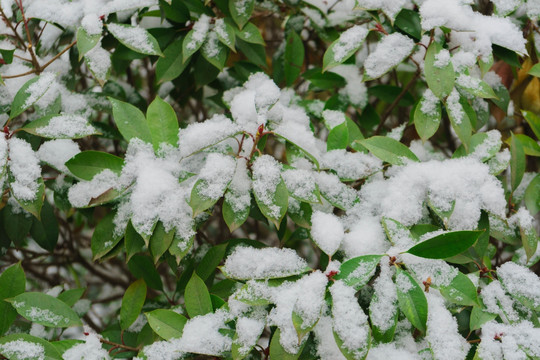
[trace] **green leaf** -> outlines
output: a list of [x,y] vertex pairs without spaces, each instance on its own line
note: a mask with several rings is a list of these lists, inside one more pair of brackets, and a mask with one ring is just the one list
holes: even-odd
[[189,63],[184,61],[182,53],[182,46],[184,37],[179,37],[164,50],[164,56],[159,58],[156,63],[156,80],[161,83],[174,80],[180,76],[187,67]]
[[26,292],[7,300],[16,309],[19,314],[29,321],[46,326],[53,327],[59,327],[63,328],[73,326],[78,326],[82,324],[78,316],[67,304],[56,298],[46,294],[38,292]]
[[7,204],[2,212],[3,218],[3,224],[6,234],[10,240],[17,245],[21,246],[23,241],[28,233],[31,227],[33,221],[33,217],[29,217],[23,212],[18,212],[14,213],[11,205]]
[[132,256],[128,263],[129,270],[135,278],[144,280],[148,287],[158,290],[163,290],[163,284],[161,278],[152,261],[149,256],[139,255],[138,254]]
[[224,256],[227,249],[228,244],[224,243],[219,245],[214,246],[208,250],[208,251],[199,263],[196,269],[197,275],[205,282],[214,272],[217,267],[221,262]]
[[154,148],[157,151],[162,143],[170,144],[176,147],[178,143],[178,132],[179,128],[178,121],[175,111],[170,104],[163,100],[157,95],[153,102],[149,105],[146,116]]
[[364,255],[350,259],[340,265],[339,273],[334,276],[334,280],[342,280],[347,285],[353,287],[358,290],[368,283],[369,281],[375,273],[376,268],[380,261],[383,255]]
[[[540,145],[534,140],[528,136],[523,134],[513,134],[516,138],[521,144],[523,148],[525,155],[540,157]],[[511,138],[506,140],[506,142],[511,144]]]
[[77,139],[93,135],[100,134],[97,129],[92,126],[87,122],[86,123],[87,128],[80,132],[72,133],[67,123],[63,129],[58,131],[56,130],[52,131],[47,129],[51,122],[53,122],[53,128],[55,128],[59,122],[69,121],[71,117],[77,121],[86,119],[76,115],[69,116],[53,114],[55,115],[48,115],[28,123],[20,129],[28,133],[45,138],[56,139]]
[[47,201],[44,201],[40,216],[41,220],[35,219],[34,220],[30,229],[30,233],[32,237],[40,247],[50,252],[54,250],[58,241],[59,233],[59,228],[58,221],[53,208]]
[[7,331],[17,316],[17,311],[8,303],[2,300],[19,295],[25,291],[26,283],[26,278],[20,262],[5,269],[0,275],[0,336]]
[[525,171],[526,163],[526,159],[523,147],[520,141],[516,137],[512,132],[511,139],[511,144],[510,148],[511,156],[510,164],[511,174],[511,185],[512,191],[515,191],[521,182]]
[[[372,320],[372,335],[375,340],[379,342],[386,343],[391,342],[394,338],[396,328],[399,317],[399,310],[397,301],[391,303],[391,308],[385,309],[385,311],[389,312],[394,314],[392,318],[390,327],[385,330],[380,329]],[[375,311],[380,311],[380,304],[378,308],[377,308],[378,302],[383,301],[383,305],[387,303],[387,299],[380,299],[376,293],[374,293],[369,307],[370,317],[373,320],[373,316],[372,309],[378,309]]]
[[[16,334],[11,334],[4,337],[0,338],[0,353],[1,353],[11,360],[62,360],[62,356],[53,344],[45,340],[28,334],[20,333]],[[4,348],[4,344],[18,341],[22,341],[40,346],[44,349],[44,353],[37,357],[29,357],[25,355],[24,349],[17,349],[22,351],[20,353],[14,350],[12,345],[8,348]]]
[[213,312],[213,308],[209,292],[203,280],[194,272],[191,278],[187,284],[185,289],[184,298],[186,310],[188,314],[192,318],[196,316],[203,315]]
[[255,0],[228,0],[229,4],[229,9],[231,16],[241,30],[249,20],[253,11]]
[[423,291],[416,281],[414,280],[412,276],[405,271],[398,268],[396,271],[396,279],[397,293],[399,308],[411,323],[414,326],[423,333],[426,334],[426,327],[428,308],[427,300]]
[[176,338],[180,338],[182,335],[182,331],[187,321],[186,317],[171,310],[163,309],[157,309],[145,314],[147,318],[148,322],[150,326],[154,331],[157,334],[164,339],[168,340]]
[[284,349],[280,343],[280,331],[278,327],[274,333],[271,340],[269,349],[270,351],[270,360],[297,360],[300,356],[302,352],[305,342],[300,346],[300,348],[296,354],[292,354],[288,352]]
[[201,53],[204,58],[211,64],[221,71],[225,67],[228,56],[228,48],[219,41],[216,34],[211,34],[208,36],[206,41],[201,48]]
[[487,312],[485,308],[478,306],[474,306],[471,312],[469,325],[470,331],[474,331],[482,328],[484,324],[497,318],[498,315]]
[[476,287],[466,274],[459,272],[458,273],[451,282],[448,286],[440,287],[439,289],[442,295],[448,300],[453,303],[464,306],[472,306],[479,305],[479,302]]
[[306,71],[302,74],[302,77],[310,82],[310,88],[322,89],[323,90],[335,89],[343,87],[346,85],[346,80],[341,76],[333,72],[322,72],[322,69],[317,67],[318,68],[313,68]]
[[[139,252],[143,250],[145,244],[144,240],[140,234],[135,230],[130,220],[125,231],[124,239],[124,243],[126,254],[126,262],[129,262],[132,256]],[[152,287],[148,281],[147,280],[147,284]]]
[[175,231],[176,230],[172,229],[166,232],[162,222],[160,220],[157,224],[150,239],[149,246],[151,254],[152,254],[154,263],[157,263],[162,255],[167,251],[173,240]]
[[450,60],[446,66],[440,68],[435,65],[436,57],[442,49],[442,47],[438,42],[433,42],[428,48],[426,53],[424,69],[425,73],[426,81],[430,89],[437,98],[442,99],[450,94],[454,86],[455,76],[453,66]]
[[89,35],[83,27],[79,27],[76,34],[77,42],[77,47],[79,54],[79,62],[83,57],[83,56],[95,47],[99,42],[101,38],[101,34]]
[[408,9],[402,9],[396,17],[394,22],[394,26],[416,39],[418,41],[420,41],[422,36],[421,20],[418,12]]
[[415,154],[406,146],[398,141],[388,137],[382,136],[374,136],[370,138],[358,141],[358,143],[368,149],[374,155],[380,159],[393,165],[404,165],[406,162],[405,158],[416,162],[419,161]]
[[33,78],[28,81],[19,89],[14,98],[11,107],[10,118],[13,118],[23,113],[27,109],[40,99],[47,91],[50,87],[54,81],[43,81],[42,87],[36,89],[35,87],[31,88],[29,87],[36,83],[45,76],[49,75],[41,75]]
[[200,49],[207,37],[207,33],[203,35],[205,36],[200,39],[198,38],[194,38],[195,30],[191,29],[183,40],[182,49],[182,59],[185,64],[189,58],[196,52]]
[[213,199],[205,196],[201,194],[201,191],[209,186],[206,180],[200,178],[194,185],[192,189],[191,196],[189,204],[193,210],[193,217],[195,217],[199,214],[203,212],[213,206],[220,198]]
[[540,210],[540,174],[537,174],[530,183],[527,188],[524,196],[525,204],[531,215],[535,216]]
[[305,52],[303,43],[300,37],[296,32],[291,30],[287,36],[284,54],[284,70],[285,78],[287,86],[291,86],[295,81],[298,77],[301,71],[304,60]]
[[[280,226],[281,222],[287,211],[288,205],[288,191],[284,182],[281,178],[280,181],[276,187],[275,191],[272,195],[271,204],[266,204],[260,197],[266,198],[266,194],[260,194],[256,191],[254,191],[255,199],[259,208],[264,216],[274,224],[278,230]],[[277,214],[273,211],[273,207],[277,207],[279,209],[279,213]]]
[[236,211],[235,210],[236,207],[234,205],[236,196],[229,189],[225,194],[222,208],[223,218],[228,227],[230,232],[232,232],[241,226],[247,219],[249,215],[250,209],[249,204],[243,209]]
[[93,260],[97,260],[105,255],[109,252],[118,244],[123,235],[115,233],[115,225],[113,221],[115,216],[115,212],[110,212],[98,223],[96,227],[92,236],[91,243],[91,248],[93,256]]
[[74,288],[76,289],[71,289],[64,291],[63,292],[59,294],[57,298],[67,304],[68,306],[73,307],[75,304],[82,296],[86,290],[85,288]]
[[147,143],[152,143],[152,137],[144,114],[136,107],[128,103],[117,100],[113,98],[109,97],[109,101],[112,103],[113,116],[115,123],[125,140],[129,142],[133,138],[138,138]]
[[522,114],[536,136],[537,139],[540,139],[540,117],[535,114],[535,113],[528,111],[522,111]]
[[540,77],[540,63],[536,63],[538,64],[533,65],[529,71],[528,70],[528,74],[533,76]]
[[238,38],[246,42],[254,44],[258,44],[264,46],[266,45],[261,33],[258,27],[249,21],[242,29],[235,29],[236,35]]
[[497,97],[497,98],[490,99],[494,104],[504,111],[505,115],[508,111],[508,107],[510,100],[510,95],[508,90],[505,86],[501,85],[499,86],[498,86],[493,89]]
[[66,162],[65,165],[73,175],[80,179],[89,181],[93,179],[94,176],[100,173],[104,170],[108,169],[119,175],[121,172],[124,165],[124,159],[106,152],[89,150],[79,153]]
[[266,52],[265,48],[263,45],[251,43],[246,42],[238,38],[237,44],[238,50],[246,56],[249,61],[256,65],[261,66],[265,68],[267,67]]
[[193,236],[188,239],[184,239],[176,235],[174,238],[170,248],[169,249],[169,253],[175,257],[178,264],[179,264],[181,259],[188,254],[193,246],[194,242],[194,238]]
[[112,23],[107,26],[108,31],[121,43],[128,48],[136,52],[147,55],[153,55],[164,56],[160,49],[158,42],[146,29],[138,26],[133,26],[125,24]]
[[426,240],[412,247],[408,250],[406,252],[420,257],[434,259],[445,259],[461,253],[465,251],[473,245],[478,239],[482,232],[480,231],[455,231],[441,234]]
[[35,199],[31,201],[19,199],[12,193],[14,197],[22,208],[31,214],[40,221],[41,219],[41,210],[43,205],[45,194],[45,186],[42,178],[41,177],[37,180],[38,184],[38,189],[35,196]]
[[527,258],[528,262],[536,252],[538,244],[538,237],[535,230],[533,226],[526,228],[520,226],[520,233],[523,247],[525,251]]
[[347,122],[344,122],[332,128],[329,132],[327,140],[327,151],[338,149],[346,149],[349,143],[349,132]]
[[[336,344],[344,357],[348,360],[357,360],[359,359],[364,360],[366,357],[368,352],[371,345],[371,334],[368,334],[367,341],[365,348],[360,349],[355,353],[350,352],[344,345],[344,341],[339,337],[334,330],[333,333]],[[367,328],[368,332],[370,329],[368,326]]]
[[[367,31],[365,31],[364,38],[358,41],[360,39],[354,39],[356,40],[353,44],[347,39],[345,39],[351,34],[346,31],[328,47],[324,54],[323,59],[323,73],[330,69],[344,62],[352,56],[361,46],[367,34]],[[335,51],[336,47],[341,51],[338,52],[338,56],[336,59],[336,53]],[[345,54],[342,54],[343,49],[347,50]],[[360,29],[356,30],[359,31],[363,31]],[[363,35],[361,34],[354,34],[357,35]],[[347,30],[351,32],[351,29]],[[353,28],[352,31],[355,31]]]
[[[466,99],[460,97],[459,103],[455,103],[450,106],[447,101],[445,105],[446,107],[448,116],[452,126],[467,151],[468,149],[472,131],[471,119],[469,117],[463,105]],[[449,110],[449,107],[454,110],[452,111]],[[453,108],[455,105],[455,109]],[[458,116],[462,118],[456,117]]]
[[146,299],[147,289],[147,285],[143,279],[139,279],[134,282],[127,288],[125,293],[122,299],[122,303],[120,311],[120,325],[122,330],[127,330],[135,321],[141,312],[143,306]]
[[[231,49],[234,52],[236,52],[235,45],[235,39],[236,35],[235,26],[230,23],[230,18],[226,18],[221,21],[218,19],[215,24],[214,30],[220,42]],[[257,28],[257,32],[262,40],[262,38]]]
[[423,95],[419,104],[415,109],[414,114],[414,122],[415,128],[417,132],[420,137],[424,142],[436,133],[440,125],[442,114],[440,103],[436,104],[434,109],[429,111],[423,111],[423,105],[430,101]]
[[457,83],[460,87],[464,89],[469,93],[477,97],[483,98],[494,99],[498,98],[496,94],[489,84],[482,80],[477,78],[474,78],[468,75],[462,74],[458,77],[458,81]]

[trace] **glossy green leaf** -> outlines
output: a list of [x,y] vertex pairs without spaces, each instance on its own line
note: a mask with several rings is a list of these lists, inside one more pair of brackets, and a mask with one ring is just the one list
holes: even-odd
[[149,324],[152,329],[157,334],[163,339],[168,340],[181,337],[183,328],[187,321],[186,317],[171,310],[163,309],[157,309],[145,314]]
[[[540,145],[534,140],[530,137],[526,135],[522,134],[513,134],[516,138],[521,144],[523,148],[525,155],[540,157]],[[511,144],[511,138],[506,140],[506,142]]]
[[164,50],[164,56],[159,58],[156,63],[156,80],[161,83],[174,80],[180,76],[189,64],[189,62],[183,60],[182,50],[182,46],[184,38],[183,37],[179,37]]
[[[11,334],[4,337],[0,338],[0,353],[1,353],[11,360],[62,360],[62,356],[53,344],[43,339],[24,333],[14,333],[16,334]],[[38,346],[42,347],[45,352],[38,357],[28,357],[23,349],[16,349],[20,351],[14,351],[13,346],[4,348],[4,344],[14,342],[21,341],[32,344],[37,347]]]
[[534,113],[530,111],[522,111],[522,113],[526,121],[529,125],[536,136],[536,138],[540,140],[540,117],[538,116]]
[[[350,34],[342,33],[340,37],[333,42],[327,49],[324,54],[323,59],[323,72],[324,72],[344,62],[352,56],[361,46],[364,40],[364,39],[355,39],[358,40],[351,44],[347,38]],[[336,48],[339,49],[336,57]],[[342,53],[344,49],[347,50],[344,54]],[[364,35],[364,38],[367,34],[367,30]]]
[[17,316],[17,311],[8,303],[2,300],[19,295],[25,291],[26,283],[26,278],[20,263],[17,263],[5,269],[0,275],[0,336],[7,331]]
[[9,239],[15,244],[20,246],[28,233],[31,227],[33,222],[33,218],[27,217],[25,213],[18,211],[14,212],[11,205],[7,204],[2,212],[3,222],[3,226],[6,234]]
[[464,306],[472,306],[479,305],[479,302],[477,292],[477,288],[469,278],[469,277],[459,271],[458,273],[451,282],[448,286],[440,287],[439,289],[442,295],[448,300],[453,303]]
[[540,63],[536,63],[538,64],[533,65],[529,71],[528,72],[529,75],[534,75],[532,76],[540,77]]
[[37,180],[38,184],[38,188],[35,195],[35,199],[30,201],[26,200],[18,199],[13,193],[13,196],[17,201],[21,207],[32,215],[39,220],[41,220],[41,210],[44,202],[45,194],[45,187],[43,179],[41,177]]
[[286,42],[284,56],[284,70],[285,78],[287,86],[291,86],[295,81],[298,77],[301,71],[304,61],[305,52],[303,43],[299,35],[294,31],[290,31],[286,39]]
[[222,209],[223,218],[228,227],[230,232],[232,232],[240,227],[247,219],[249,215],[250,210],[250,206],[248,204],[245,208],[235,211],[236,208],[234,204],[238,203],[234,200],[236,195],[228,190],[225,195],[223,204]]
[[114,212],[110,212],[98,223],[96,227],[92,236],[91,243],[91,248],[94,261],[102,257],[108,253],[118,244],[123,235],[115,233],[115,226],[114,221],[115,214]]
[[540,210],[540,174],[537,174],[529,184],[525,192],[524,198],[526,206],[529,211],[533,216],[537,214]]
[[265,46],[266,44],[258,27],[249,21],[241,30],[235,29],[237,37],[242,40],[249,43],[257,44]]
[[175,231],[176,230],[172,229],[167,232],[164,227],[162,222],[160,221],[156,226],[150,239],[149,246],[151,254],[152,254],[154,263],[157,263],[161,257],[169,248],[173,240]]
[[[236,52],[235,45],[236,30],[235,32],[236,25],[231,24],[230,18],[226,18],[221,21],[219,20],[216,21],[214,30],[220,42],[231,49],[234,52]],[[258,33],[260,37],[260,33],[258,32]],[[262,40],[262,35],[261,38]]]
[[520,226],[520,233],[523,247],[525,251],[527,258],[527,262],[531,259],[536,252],[538,245],[538,237],[534,228],[534,227],[525,228]]
[[489,84],[482,80],[477,78],[474,78],[464,74],[463,74],[458,77],[458,81],[457,83],[460,87],[464,89],[469,93],[475,96],[480,98],[491,99],[496,99],[497,95],[496,94]]
[[331,129],[328,135],[327,142],[327,151],[338,149],[346,149],[349,143],[349,132],[348,127],[346,121],[336,126]]
[[445,66],[441,67],[435,66],[437,55],[443,50],[441,45],[437,42],[433,41],[428,48],[426,54],[424,68],[426,81],[433,94],[440,99],[442,99],[450,94],[454,86],[455,76],[453,65],[450,61]]
[[129,270],[135,278],[144,280],[148,287],[158,290],[163,290],[163,284],[160,275],[156,269],[153,262],[149,256],[141,255],[137,254],[132,256],[128,263]]
[[191,196],[189,203],[193,211],[193,217],[195,217],[199,214],[213,206],[220,198],[213,199],[205,196],[201,194],[203,189],[209,186],[206,180],[200,179],[195,183],[192,189]]
[[353,258],[346,261],[340,266],[339,273],[334,276],[334,280],[342,280],[347,285],[359,289],[366,285],[375,273],[376,268],[380,261],[383,255],[365,255]]
[[214,246],[208,250],[208,251],[199,263],[196,269],[197,274],[204,282],[213,274],[217,267],[222,261],[226,251],[228,244],[224,243],[219,245]]
[[139,26],[133,26],[125,24],[120,24],[114,23],[107,26],[108,31],[121,43],[128,48],[138,53],[149,55],[153,55],[164,56],[160,49],[158,42],[147,30]]
[[38,292],[25,292],[7,300],[17,311],[21,316],[32,322],[46,326],[63,328],[73,326],[83,325],[76,313],[66,304],[62,301],[52,296]]
[[394,26],[416,39],[417,41],[421,41],[422,33],[421,20],[418,12],[408,9],[402,9],[395,18],[394,22]]
[[41,75],[33,78],[29,80],[19,89],[14,98],[11,107],[10,118],[13,118],[23,113],[27,109],[40,99],[49,89],[53,82],[51,81],[42,81],[42,86],[38,88],[30,87],[44,77],[49,75]]
[[30,229],[30,234],[39,246],[48,251],[52,252],[57,245],[59,234],[59,229],[58,220],[51,205],[45,200],[41,209],[40,220],[36,219],[35,218]]
[[211,64],[221,71],[225,67],[228,56],[228,48],[219,41],[216,35],[211,34],[201,48],[201,53],[204,58]]
[[421,257],[435,259],[444,259],[454,256],[463,252],[476,243],[482,231],[454,231],[441,234],[426,240],[412,247],[405,252]]
[[440,103],[438,102],[432,110],[430,104],[428,106],[429,100],[423,95],[419,104],[415,109],[414,114],[414,122],[415,128],[417,132],[420,137],[424,142],[436,133],[440,125],[442,114]]
[[195,30],[191,29],[183,40],[182,51],[182,57],[184,63],[196,52],[200,49],[207,37],[206,33],[202,38],[196,37],[194,39]]
[[[263,215],[275,225],[277,229],[279,229],[281,222],[287,211],[288,205],[288,191],[285,184],[283,180],[281,179],[277,186],[275,191],[272,195],[271,204],[267,204],[261,199],[261,195],[264,198],[266,194],[259,194],[256,190],[254,193],[257,204]],[[273,207],[277,207],[279,209],[279,213],[277,214],[273,211]]]
[[134,282],[127,288],[125,293],[122,299],[122,303],[120,311],[120,325],[122,330],[127,330],[135,321],[140,314],[143,306],[146,299],[147,289],[147,285],[143,279],[139,279]]
[[86,54],[96,46],[99,42],[101,38],[101,34],[89,35],[83,27],[79,27],[76,34],[77,42],[77,47],[79,54],[79,60],[81,60],[85,54]]
[[253,11],[255,2],[254,0],[228,0],[229,5],[229,9],[231,16],[241,30],[249,20]]
[[283,347],[280,342],[280,330],[276,329],[271,339],[269,348],[270,352],[270,360],[295,360],[299,359],[303,349],[305,342],[300,346],[300,348],[296,354],[292,354],[286,351]]
[[484,324],[497,318],[498,315],[487,312],[485,308],[478,306],[474,306],[471,312],[469,325],[470,331],[474,331],[480,329]]
[[[145,245],[144,239],[142,237],[134,228],[130,220],[127,225],[124,237],[124,243],[126,254],[126,262],[130,261],[131,257],[137,253],[142,251]],[[151,286],[149,282],[147,280],[147,285]]]
[[157,96],[151,104],[149,105],[146,116],[154,148],[157,151],[163,142],[176,147],[178,143],[178,128],[179,130],[178,120],[175,112],[171,105]]
[[66,290],[59,294],[57,298],[67,304],[68,306],[73,307],[75,304],[82,296],[86,290],[85,288],[74,288],[76,289],[72,289]]
[[382,136],[374,136],[370,138],[358,141],[358,143],[368,149],[374,155],[380,159],[393,165],[404,165],[407,161],[411,160],[416,162],[419,161],[415,154],[406,146],[398,141],[388,137]]
[[396,271],[396,281],[398,301],[399,307],[403,313],[412,324],[415,327],[423,333],[426,334],[426,327],[428,308],[426,297],[422,289],[412,277],[412,276],[405,271],[398,268]]
[[[472,129],[471,120],[463,106],[463,102],[467,102],[462,97],[459,102],[450,106],[447,102],[445,105],[447,109],[447,113],[452,127],[458,136],[465,148],[468,149],[470,139],[472,135]],[[454,106],[457,108],[453,111],[450,111],[448,107]]]
[[65,164],[69,171],[78,178],[89,181],[96,175],[107,169],[112,171],[117,174],[120,174],[124,164],[124,159],[106,152],[88,150],[90,151],[84,151],[79,153],[69,160]]
[[129,141],[133,138],[138,138],[147,143],[152,143],[152,137],[144,114],[136,107],[128,103],[117,100],[113,98],[109,97],[109,101],[112,103],[113,116],[116,126],[117,124],[118,129],[126,141]]
[[511,185],[512,191],[515,191],[521,182],[525,171],[526,163],[526,159],[523,147],[521,143],[513,133],[511,136],[511,144],[510,148],[511,156],[510,164],[511,176]]
[[213,308],[209,292],[203,280],[194,272],[191,278],[187,284],[185,289],[184,298],[186,310],[188,314],[191,318],[213,312]]

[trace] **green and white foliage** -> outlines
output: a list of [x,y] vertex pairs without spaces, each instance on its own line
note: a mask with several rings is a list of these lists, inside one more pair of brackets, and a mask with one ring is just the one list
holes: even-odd
[[538,238],[540,203],[539,1],[383,0],[326,1],[304,0],[121,0],[23,1],[1,0],[0,5],[0,118],[3,128],[0,153],[0,359],[264,359],[364,359],[505,360],[540,359],[540,291]]

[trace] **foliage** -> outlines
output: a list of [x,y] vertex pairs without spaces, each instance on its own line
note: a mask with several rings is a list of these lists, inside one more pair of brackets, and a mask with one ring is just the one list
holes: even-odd
[[5,135],[0,137],[0,180],[3,192],[0,210],[0,359],[171,359],[190,358],[267,359],[535,359],[540,358],[540,291],[538,242],[540,127],[539,11],[537,1],[369,0],[324,2],[312,0],[142,0],[58,1],[2,0],[1,5],[0,115]]

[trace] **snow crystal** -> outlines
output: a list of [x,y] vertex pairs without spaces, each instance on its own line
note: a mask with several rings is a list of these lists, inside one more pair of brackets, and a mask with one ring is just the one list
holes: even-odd
[[341,280],[337,280],[330,288],[333,302],[332,307],[333,328],[338,337],[343,341],[343,347],[354,356],[355,359],[360,359],[367,354],[369,337],[369,329],[366,316],[358,303],[355,293],[355,289],[346,285]]
[[377,78],[381,76],[393,67],[398,65],[401,61],[411,53],[414,47],[414,41],[410,38],[399,33],[394,33],[385,37],[378,43],[377,47],[368,57],[364,63],[364,67],[367,75],[371,78]]
[[201,354],[219,356],[223,353],[230,350],[232,343],[232,339],[225,335],[221,334],[220,329],[227,329],[226,322],[230,320],[230,315],[224,309],[218,309],[217,312],[195,317],[187,321],[184,327],[182,336],[179,341],[179,348],[184,352],[189,352]]
[[366,106],[368,98],[366,85],[363,81],[362,76],[359,69],[356,65],[346,65],[342,64],[331,69],[329,71],[336,73],[341,76],[345,79],[346,83],[345,87],[339,90],[339,94],[343,95],[347,97],[349,102],[354,106],[359,108],[363,108]]
[[318,161],[320,158],[320,151],[318,143],[319,140],[315,138],[313,132],[309,129],[309,125],[305,125],[295,122],[287,121],[280,124],[274,129],[274,133],[278,135],[282,136],[291,142],[295,144],[317,159]]
[[75,207],[86,207],[93,198],[96,198],[111,189],[118,185],[119,176],[107,168],[93,177],[91,181],[81,181],[70,188],[68,192],[68,198],[70,203]]
[[439,100],[428,87],[424,92],[422,98],[420,105],[420,109],[423,114],[434,117],[439,114],[440,110],[439,109]]
[[507,262],[497,269],[497,275],[504,285],[505,289],[515,298],[524,298],[531,302],[535,309],[540,308],[540,280],[538,276],[527,268],[511,262]]
[[33,83],[27,88],[25,92],[27,96],[22,108],[27,108],[34,104],[38,99],[44,95],[54,82],[56,77],[53,73],[49,72],[45,72],[41,74],[38,80]]
[[344,360],[346,359],[337,345],[333,333],[332,324],[332,320],[330,316],[322,316],[317,324],[313,330],[315,336],[317,353],[321,360]]
[[441,69],[447,66],[450,62],[450,52],[446,49],[441,49],[435,56],[435,60],[433,65],[437,68]]
[[100,18],[96,13],[92,13],[90,14],[86,14],[81,21],[81,25],[87,33],[89,35],[100,35],[102,32],[103,22]]
[[224,19],[220,18],[215,21],[214,28],[214,32],[229,45],[233,44],[232,43],[232,39],[229,39],[229,35],[226,31]]
[[390,244],[387,240],[382,227],[378,218],[374,216],[363,216],[356,220],[353,225],[349,227],[348,231],[345,236],[342,246],[347,258],[350,258],[363,255],[382,254],[389,248]]
[[374,290],[373,300],[370,304],[370,317],[372,325],[377,327],[380,331],[384,332],[391,328],[394,324],[394,320],[397,310],[397,294],[396,287],[392,279],[394,271],[390,266],[386,258],[383,258],[380,263],[381,267],[381,272],[379,276],[375,281],[373,286]]
[[246,317],[239,317],[236,322],[236,330],[237,338],[234,342],[240,345],[239,350],[240,354],[247,355],[249,351],[257,342],[265,326],[265,322],[260,320]]
[[364,40],[368,33],[367,27],[363,26],[354,26],[341,34],[338,40],[333,47],[334,56],[333,59],[334,61],[339,63],[343,61],[350,51],[359,47]]
[[485,161],[491,157],[490,150],[496,149],[499,150],[502,144],[501,135],[498,130],[491,130],[487,132],[486,131],[487,137],[481,144],[477,145],[469,156],[474,158],[480,161]]
[[317,190],[315,179],[312,172],[308,170],[298,169],[289,169],[282,172],[282,177],[285,183],[288,190],[291,195],[300,199],[312,202],[317,202],[318,199],[315,193]]
[[371,348],[366,359],[367,360],[388,360],[389,358],[393,359],[408,360],[421,360],[420,356],[416,352],[412,352],[407,349],[397,347],[395,343],[381,343]]
[[399,291],[403,293],[408,293],[414,286],[411,282],[411,280],[403,273],[405,272],[399,272],[396,277],[396,286]]
[[149,38],[147,31],[142,28],[135,26],[131,26],[121,25],[113,23],[109,23],[107,26],[108,31],[116,38],[129,45],[146,53],[154,53],[155,51]]
[[179,138],[178,143],[180,150],[180,154],[182,157],[186,157],[203,149],[219,142],[233,135],[239,131],[238,127],[229,119],[223,115],[214,115],[213,117],[201,123],[190,124],[187,128],[179,130]]
[[356,180],[365,178],[382,169],[382,161],[370,154],[366,154],[359,152],[354,153],[348,152],[342,149],[336,149],[328,152],[323,155],[322,162],[323,166],[335,171],[338,176],[342,179]]
[[488,360],[508,359],[509,360],[522,360],[540,357],[540,343],[538,340],[540,337],[540,329],[535,327],[530,321],[523,321],[510,325],[491,321],[483,325],[481,339],[477,354],[481,359]]
[[74,346],[65,351],[61,358],[64,360],[106,360],[110,359],[109,355],[107,350],[102,348],[100,340],[96,334],[90,331],[85,331],[89,334],[85,336],[85,342]]
[[428,313],[426,338],[429,343],[435,359],[440,360],[444,360],[465,359],[471,346],[458,332],[458,327],[456,319],[452,315],[446,308],[442,298],[433,293],[427,293],[426,296],[428,303]]
[[266,74],[262,72],[251,74],[248,79],[244,84],[244,88],[248,90],[255,91],[255,102],[257,109],[261,109],[269,106],[277,102],[280,97],[281,93],[279,88]]
[[322,114],[323,117],[326,125],[329,129],[332,129],[337,126],[340,125],[345,122],[345,115],[343,112],[334,110],[324,110]]
[[272,156],[266,155],[262,155],[256,159],[252,166],[253,172],[253,190],[257,196],[258,199],[268,207],[273,218],[279,218],[280,212],[281,211],[280,207],[274,204],[274,196],[276,188],[281,180],[281,164],[276,161]]
[[203,49],[205,52],[205,54],[211,58],[215,58],[221,53],[222,49],[220,46],[220,43],[218,38],[216,32],[210,32],[207,38],[207,39],[203,45]]
[[77,115],[65,114],[52,117],[49,122],[48,125],[34,129],[39,135],[49,137],[76,137],[93,134],[97,131],[95,128],[89,124],[86,118]]
[[192,34],[191,41],[185,47],[189,50],[195,50],[205,39],[208,32],[211,18],[203,13],[198,20],[194,24],[192,30]]
[[263,279],[285,277],[303,272],[308,268],[305,260],[298,256],[294,250],[286,248],[281,249],[277,248],[267,248],[259,249],[248,247],[237,247],[227,258],[223,268],[226,274],[231,277],[237,279]]
[[201,170],[199,177],[200,180],[204,181],[204,185],[199,190],[199,194],[209,199],[216,200],[222,196],[227,186],[232,179],[235,171],[235,161],[232,157],[216,153],[210,153],[207,158],[204,166]]
[[358,6],[364,9],[374,10],[380,9],[393,21],[397,15],[401,10],[405,6],[406,0],[358,0]]
[[238,158],[236,162],[234,175],[226,193],[225,198],[232,208],[234,212],[238,212],[243,211],[250,206],[251,200],[250,192],[252,184],[247,171],[247,160],[243,158]]
[[[424,281],[431,277],[431,284],[437,287],[438,286],[449,286],[452,281],[458,274],[458,270],[444,261],[443,260],[427,259],[408,254],[403,254],[402,256],[403,260],[414,275],[418,281]],[[401,249],[402,251],[407,249]]]
[[[28,309],[24,309],[24,317],[30,321],[41,322],[47,322],[59,326],[64,325],[61,323],[69,323],[69,319],[61,315],[57,314],[50,310],[45,308],[45,309],[33,306]],[[16,305],[14,302],[13,305],[17,308],[21,307],[21,304]]]
[[519,315],[514,308],[514,302],[511,297],[506,294],[499,281],[495,280],[482,289],[481,296],[488,312],[499,315],[504,322],[515,322],[519,320]]
[[107,75],[112,64],[109,52],[102,47],[100,42],[91,50],[85,54],[85,59],[87,62],[88,66],[94,75],[98,80],[103,80],[107,78]]
[[316,173],[316,180],[322,195],[328,199],[332,204],[339,204],[342,208],[347,209],[353,207],[358,198],[355,190],[342,183],[336,175],[323,172]]
[[79,145],[72,140],[68,139],[58,139],[44,142],[40,147],[37,153],[38,158],[42,161],[54,167],[64,173],[70,173],[65,164],[67,161],[80,152]]
[[42,344],[26,341],[22,338],[20,339],[11,341],[0,344],[0,353],[1,353],[9,358],[24,359],[45,360],[45,350]]
[[[150,345],[145,346],[142,351],[144,354],[146,360],[177,360],[183,358],[184,354],[181,349],[180,344],[180,339],[172,339],[169,341],[156,341]],[[134,358],[134,360],[141,360],[138,358]]]
[[510,13],[516,9],[522,2],[522,0],[493,0],[493,4],[494,4],[496,8],[497,14],[501,15],[505,15]]
[[38,180],[41,175],[41,170],[38,158],[36,154],[32,149],[29,143],[22,139],[16,138],[12,138],[8,140],[9,152],[9,160],[8,162],[11,173],[14,177],[14,181],[10,185],[13,193],[16,198],[20,200],[29,201],[36,199],[37,193],[39,187]]
[[460,100],[460,96],[457,90],[454,88],[448,97],[446,103],[446,107],[450,115],[456,124],[461,124],[462,120],[465,115],[463,108],[459,101]]
[[311,235],[316,244],[322,251],[331,256],[337,251],[340,246],[344,236],[344,230],[339,218],[332,214],[322,213],[324,212],[316,211],[312,213],[311,221],[312,225],[311,230]]

